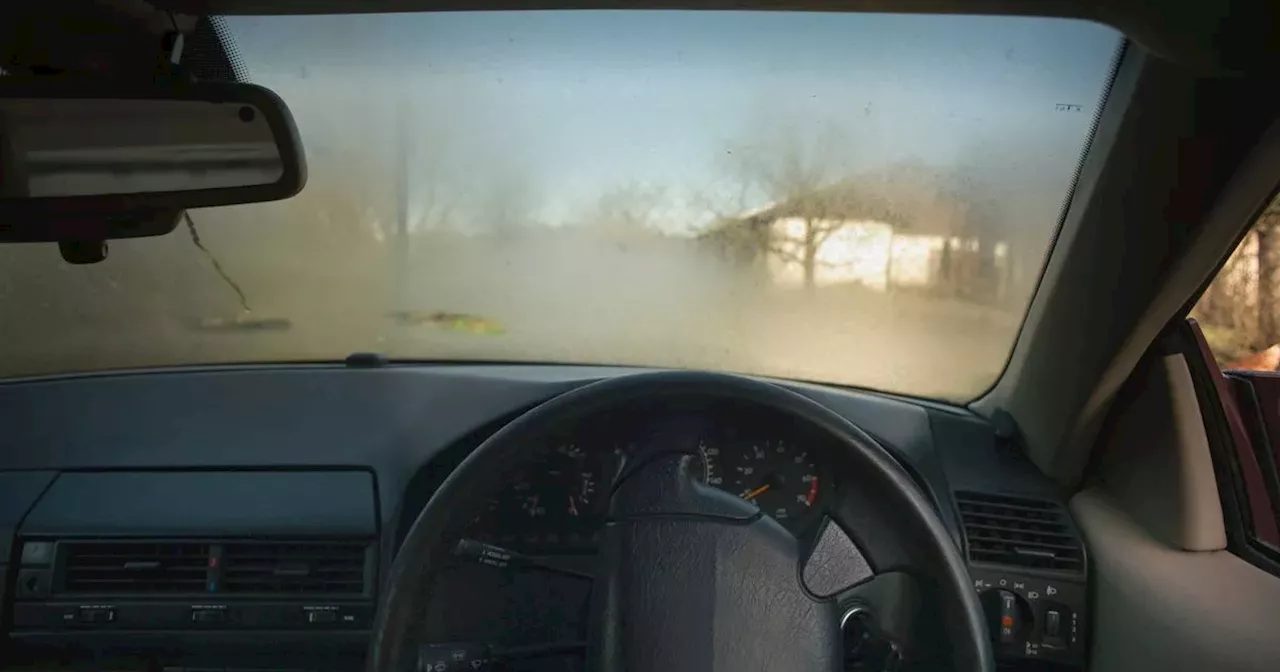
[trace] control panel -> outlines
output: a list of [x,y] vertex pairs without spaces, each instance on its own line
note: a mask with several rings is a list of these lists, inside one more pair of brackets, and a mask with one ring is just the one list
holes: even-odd
[[372,557],[367,540],[343,541],[142,540],[20,539],[21,550],[10,623],[13,636],[98,631],[240,631],[366,631],[372,624],[375,606],[370,594]]
[[1016,658],[1040,659],[1083,666],[1087,649],[1087,586],[1082,577],[1058,579],[1026,574],[1015,570],[970,566],[970,573],[986,614],[996,656],[1003,659]]
[[260,630],[327,630],[340,629],[363,630],[370,627],[373,617],[373,605],[366,603],[294,603],[249,600],[223,603],[207,603],[180,600],[146,601],[121,599],[91,602],[61,601],[17,602],[13,608],[13,627],[18,631],[29,630],[52,631],[97,629],[132,630],[169,630],[202,631],[228,629],[245,631]]

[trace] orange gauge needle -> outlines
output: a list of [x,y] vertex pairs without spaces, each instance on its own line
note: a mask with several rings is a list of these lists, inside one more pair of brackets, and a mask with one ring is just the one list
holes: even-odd
[[743,497],[743,499],[749,501],[769,490],[771,486],[770,484],[765,484],[746,493]]

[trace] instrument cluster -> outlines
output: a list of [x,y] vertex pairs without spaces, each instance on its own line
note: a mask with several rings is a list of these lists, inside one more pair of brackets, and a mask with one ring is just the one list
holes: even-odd
[[805,530],[834,485],[814,442],[787,430],[787,423],[737,422],[725,425],[706,418],[657,418],[600,427],[575,428],[534,447],[536,454],[508,476],[504,489],[489,499],[485,509],[475,519],[469,537],[526,553],[590,553],[596,548],[607,508],[607,498],[613,477],[641,442],[654,440],[655,426],[669,437],[676,431],[681,443],[693,446],[690,468],[696,479],[752,502],[797,535]]

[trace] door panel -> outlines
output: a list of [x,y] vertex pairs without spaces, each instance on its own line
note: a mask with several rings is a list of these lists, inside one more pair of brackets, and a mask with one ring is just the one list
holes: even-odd
[[[1261,538],[1274,534],[1275,516],[1267,483],[1276,455],[1271,437],[1280,438],[1280,375],[1261,382],[1250,375],[1223,377],[1194,321],[1168,331],[1127,386],[1129,393],[1113,410],[1113,424],[1097,448],[1089,486],[1071,499],[1071,510],[1088,545],[1093,581],[1093,621],[1091,669],[1112,672],[1135,670],[1280,670],[1280,575]],[[1206,544],[1212,526],[1219,543]]]
[[1280,375],[1272,372],[1234,371],[1226,372],[1225,377],[1229,391],[1228,403],[1234,404],[1248,435],[1248,456],[1241,456],[1247,462],[1242,468],[1243,476],[1251,481],[1246,483],[1251,505],[1251,526],[1258,541],[1280,550],[1280,510],[1276,509],[1280,501],[1280,471],[1276,471],[1280,456]]
[[1280,615],[1280,580],[1227,551],[1189,552],[1173,548],[1152,536],[1125,511],[1103,487],[1086,489],[1071,499],[1071,509],[1089,547],[1094,583],[1094,623],[1090,669],[1096,672],[1132,672],[1136,670],[1186,671],[1190,672],[1252,670],[1272,672],[1280,668],[1280,636],[1276,636]]

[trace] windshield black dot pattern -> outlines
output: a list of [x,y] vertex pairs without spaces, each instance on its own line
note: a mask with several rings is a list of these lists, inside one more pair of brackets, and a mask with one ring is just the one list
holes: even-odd
[[207,16],[200,19],[191,33],[187,37],[182,56],[182,63],[197,80],[216,82],[248,82],[248,69],[237,50],[231,33],[222,17],[214,16]]
[[1103,93],[1099,98],[1087,131],[1079,160],[1072,174],[1070,185],[1060,210],[1057,224],[1045,253],[1045,259],[1041,259],[1042,279],[1043,269],[1047,269],[1047,258],[1056,246],[1057,240],[1082,176],[1084,163],[1092,146],[1106,103],[1109,98],[1130,40],[1121,39],[1104,82]]

